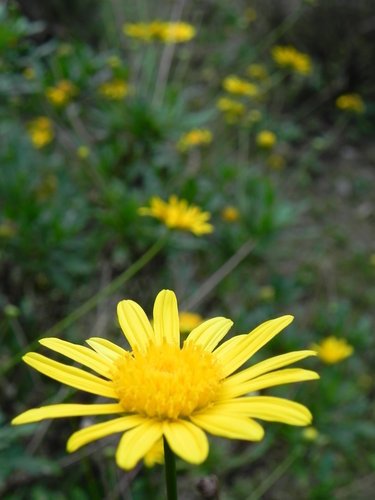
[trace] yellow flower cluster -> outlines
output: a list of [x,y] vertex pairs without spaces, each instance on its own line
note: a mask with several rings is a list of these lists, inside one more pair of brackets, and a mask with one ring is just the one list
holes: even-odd
[[193,129],[188,132],[182,135],[179,140],[177,144],[177,148],[181,151],[185,151],[196,146],[201,145],[208,144],[212,142],[212,133],[207,129]]
[[129,86],[127,82],[121,79],[114,79],[103,83],[100,85],[99,90],[100,94],[104,97],[109,100],[122,100],[129,92]]
[[256,97],[260,94],[257,85],[242,79],[236,76],[229,76],[223,80],[223,87],[228,93],[245,96],[252,97]]
[[344,94],[338,97],[335,102],[338,109],[345,111],[353,112],[359,114],[363,113],[365,110],[365,106],[362,97],[358,94],[352,93],[350,94]]
[[67,104],[72,98],[76,94],[77,90],[73,83],[67,80],[61,80],[54,86],[48,87],[45,92],[47,98],[53,105],[58,106],[63,106]]
[[345,339],[332,336],[330,336],[322,340],[321,344],[313,344],[312,348],[317,351],[318,357],[324,362],[328,364],[334,364],[340,362],[353,354],[353,348]]
[[257,134],[256,139],[256,144],[260,147],[264,149],[270,149],[276,144],[277,140],[276,134],[269,130],[262,130]]
[[157,20],[150,23],[126,23],[123,28],[125,35],[146,42],[159,41],[165,43],[181,43],[190,41],[196,34],[195,28],[190,24],[183,22],[166,22]]
[[39,149],[50,143],[53,139],[54,136],[53,125],[50,119],[45,116],[41,116],[29,122],[28,127],[28,133],[31,140],[34,146]]
[[204,234],[213,232],[214,229],[212,225],[207,222],[210,218],[210,213],[202,211],[198,206],[193,205],[189,205],[187,201],[183,199],[179,199],[173,194],[166,203],[160,197],[153,197],[150,201],[150,207],[143,207],[138,210],[140,215],[151,216],[162,221],[166,226],[172,229],[179,229],[189,231],[198,236]]
[[292,46],[274,46],[271,52],[273,60],[281,67],[288,68],[302,75],[307,75],[311,73],[312,69],[312,65],[311,60],[309,55],[301,52]]

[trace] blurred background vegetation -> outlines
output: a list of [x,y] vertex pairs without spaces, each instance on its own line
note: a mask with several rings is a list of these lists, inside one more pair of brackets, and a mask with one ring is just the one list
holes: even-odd
[[[375,200],[375,82],[375,20],[372,0],[283,0],[245,1],[203,0],[110,2],[19,0],[0,4],[0,313],[1,362],[0,497],[12,499],[70,499],[163,498],[163,478],[160,466],[150,469],[140,467],[126,474],[115,466],[113,440],[100,442],[70,456],[65,451],[65,441],[73,429],[87,424],[89,419],[72,419],[14,428],[8,424],[13,416],[29,407],[75,399],[69,391],[33,372],[19,361],[23,353],[37,347],[36,339],[52,334],[81,344],[88,336],[119,337],[114,311],[118,299],[133,298],[150,310],[155,294],[164,287],[175,290],[183,309],[198,313],[205,318],[221,315],[234,319],[236,332],[247,331],[262,321],[286,312],[296,315],[295,324],[269,346],[262,356],[319,344],[331,335],[353,346],[352,356],[334,361],[323,354],[310,365],[321,373],[321,381],[299,389],[284,388],[271,391],[304,402],[314,413],[314,429],[304,430],[268,424],[265,441],[256,444],[213,439],[208,461],[198,468],[179,463],[181,499],[209,498],[203,488],[213,474],[219,480],[221,499],[370,499],[375,486],[374,360],[375,249],[374,238]],[[211,212],[215,233],[202,237],[174,231],[158,255],[122,286],[112,283],[151,247],[164,230],[157,221],[139,217],[137,210],[156,195],[166,200],[172,193]],[[196,35],[183,43],[147,40],[127,34],[124,25],[156,20],[187,22],[195,28]]]

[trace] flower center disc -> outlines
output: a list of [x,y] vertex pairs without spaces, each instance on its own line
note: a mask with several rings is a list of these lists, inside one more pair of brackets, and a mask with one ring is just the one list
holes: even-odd
[[220,371],[214,356],[198,346],[186,345],[181,349],[177,346],[164,344],[160,346],[151,345],[145,353],[134,351],[123,356],[115,362],[112,374],[114,386],[125,412],[142,414],[151,417],[173,419],[189,416],[195,411],[206,407],[215,400],[220,386]]

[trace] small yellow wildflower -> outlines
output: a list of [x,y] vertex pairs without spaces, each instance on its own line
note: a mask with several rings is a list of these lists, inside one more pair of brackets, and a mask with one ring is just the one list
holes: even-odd
[[276,134],[269,130],[261,130],[256,136],[256,144],[260,147],[266,149],[270,149],[276,144],[277,140]]
[[358,114],[362,114],[365,110],[365,106],[362,98],[359,94],[353,93],[351,94],[344,94],[338,97],[335,102],[337,108],[343,111],[353,112]]
[[177,144],[177,148],[181,151],[185,151],[195,146],[201,145],[208,144],[212,142],[212,133],[207,129],[193,129],[188,132],[182,135],[179,140]]
[[316,441],[319,436],[319,433],[315,427],[311,426],[310,426],[303,429],[302,434],[303,438],[308,441]]
[[312,69],[312,65],[311,60],[309,55],[298,51],[297,49],[292,46],[274,46],[271,52],[273,60],[280,66],[291,70],[303,75],[307,75],[311,73]]
[[321,341],[320,344],[313,344],[312,348],[317,351],[318,357],[324,362],[328,364],[334,364],[339,362],[343,360],[352,355],[354,349],[345,339],[332,336],[329,336]]
[[223,88],[228,92],[232,94],[241,95],[251,97],[255,97],[259,95],[259,91],[258,86],[254,84],[245,80],[241,79],[236,76],[229,76],[223,80]]
[[281,155],[276,153],[268,156],[267,161],[266,159],[267,166],[274,170],[282,170],[285,166],[285,162],[286,164],[285,158]]
[[54,137],[53,126],[51,120],[45,116],[41,116],[29,122],[28,127],[28,133],[31,140],[34,146],[39,149],[50,143]]
[[6,219],[1,222],[0,223],[0,238],[4,238],[5,239],[11,238],[17,234],[17,226],[10,220]]
[[31,67],[28,67],[24,69],[23,73],[24,77],[28,80],[32,80],[35,79],[36,75],[35,69]]
[[182,22],[172,22],[168,23],[164,23],[160,36],[161,41],[167,43],[178,43],[187,42],[191,40],[196,35],[196,31],[194,27],[188,23]]
[[239,210],[236,207],[229,205],[225,207],[224,207],[221,213],[221,217],[224,221],[229,222],[234,222],[240,219],[240,214]]
[[188,312],[184,311],[179,312],[180,329],[181,333],[189,333],[195,328],[199,326],[204,321],[201,315],[197,313]]
[[291,323],[293,317],[288,315],[267,321],[249,333],[235,336],[221,343],[234,322],[224,317],[217,317],[206,321],[193,330],[181,345],[177,298],[171,290],[162,290],[156,298],[153,311],[153,327],[143,309],[133,300],[122,300],[117,307],[119,323],[130,346],[129,351],[105,338],[89,338],[87,347],[56,338],[45,338],[39,341],[43,346],[88,368],[95,374],[74,366],[67,365],[35,352],[28,353],[22,358],[26,363],[41,373],[68,386],[112,400],[108,403],[84,404],[54,404],[28,410],[13,419],[12,425],[27,424],[53,418],[78,417],[93,415],[115,415],[115,418],[82,428],[71,435],[67,444],[67,450],[72,453],[87,444],[110,435],[122,433],[116,452],[116,465],[127,470],[132,469],[159,442],[164,438],[173,452],[187,462],[200,465],[208,456],[209,445],[206,433],[232,439],[259,441],[264,437],[264,429],[255,419],[274,421],[297,426],[311,425],[311,412],[303,405],[280,397],[248,395],[260,390],[283,384],[319,379],[317,372],[298,368],[284,368],[292,364],[313,355],[314,351],[304,350],[275,356],[238,371],[253,355]]
[[179,199],[173,194],[166,203],[160,197],[153,197],[150,201],[150,207],[145,207],[139,208],[138,213],[143,216],[151,216],[160,220],[169,228],[178,229],[189,231],[198,236],[204,234],[213,232],[214,229],[212,225],[207,222],[210,218],[210,213],[202,211],[198,206],[193,205],[189,205],[187,201],[183,199]]
[[264,65],[260,64],[250,64],[247,69],[247,73],[250,77],[260,81],[264,80],[268,77],[268,73],[267,70]]
[[72,98],[76,94],[77,90],[75,86],[70,81],[66,80],[61,80],[54,86],[48,87],[45,92],[47,98],[53,105],[58,106],[63,106],[67,104]]
[[100,85],[99,90],[100,94],[106,98],[110,100],[121,100],[128,95],[129,91],[129,86],[127,82],[121,79],[114,79],[103,83]]
[[275,289],[273,286],[269,285],[264,285],[266,286],[262,286],[259,291],[259,298],[265,301],[272,301],[275,297]]
[[85,146],[86,145],[82,145],[77,148],[77,155],[80,159],[84,159],[88,158],[90,154],[90,150],[89,147]]
[[235,123],[239,118],[243,116],[245,112],[245,108],[244,104],[240,102],[226,97],[221,97],[217,102],[217,106],[220,111],[223,112],[228,123]]
[[126,23],[123,28],[125,35],[146,42],[158,41],[166,43],[177,43],[188,42],[195,36],[196,32],[195,28],[190,24],[182,22],[165,22],[157,20],[150,23]]

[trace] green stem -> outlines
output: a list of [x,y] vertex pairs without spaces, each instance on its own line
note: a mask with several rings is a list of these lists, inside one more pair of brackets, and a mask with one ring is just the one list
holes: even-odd
[[166,242],[167,236],[163,235],[135,262],[109,284],[98,292],[60,321],[55,324],[49,329],[43,333],[40,337],[31,343],[20,353],[9,361],[2,369],[0,373],[4,374],[16,364],[22,357],[25,353],[32,349],[38,344],[39,338],[55,336],[59,334],[89,312],[103,299],[109,296],[117,290],[139,271],[160,251]]
[[178,500],[177,492],[176,469],[175,456],[172,450],[171,450],[167,441],[164,436],[163,440],[164,446],[165,473],[165,475],[167,494],[167,500]]

